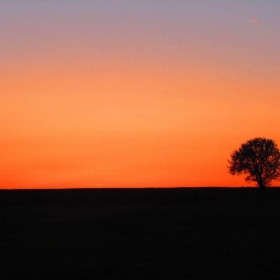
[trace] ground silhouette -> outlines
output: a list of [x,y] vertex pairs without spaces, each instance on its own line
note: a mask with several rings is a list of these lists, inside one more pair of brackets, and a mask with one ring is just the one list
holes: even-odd
[[279,241],[280,231],[280,188],[269,188],[265,193],[257,188],[224,189],[214,188],[204,188],[200,189],[124,189],[13,191],[0,191],[0,214],[1,224],[0,255],[1,261],[0,279],[213,279],[280,279],[280,245]]

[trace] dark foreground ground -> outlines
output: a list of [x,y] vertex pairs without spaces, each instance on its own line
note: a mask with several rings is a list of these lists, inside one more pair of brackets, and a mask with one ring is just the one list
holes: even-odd
[[0,191],[0,220],[1,224],[0,239],[0,279],[154,279],[280,279],[280,189],[270,189],[263,191],[256,189],[180,189],[64,190],[20,191]]

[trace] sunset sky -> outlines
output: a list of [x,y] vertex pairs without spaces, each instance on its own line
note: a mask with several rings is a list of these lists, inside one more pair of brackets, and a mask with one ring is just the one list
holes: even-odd
[[256,137],[270,138],[280,144],[280,1],[272,0],[83,0],[50,0],[46,1],[24,0],[18,1],[0,0],[0,119],[0,188],[145,187],[216,186],[237,186],[248,185],[242,176],[235,177],[228,174],[227,163],[231,152],[249,139]]

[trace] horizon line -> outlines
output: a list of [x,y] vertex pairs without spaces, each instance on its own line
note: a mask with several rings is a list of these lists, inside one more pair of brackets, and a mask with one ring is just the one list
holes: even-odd
[[[0,191],[10,191],[17,190],[15,191],[40,190],[123,190],[127,189],[131,190],[136,189],[134,190],[157,189],[235,189],[233,188],[240,189],[259,189],[259,187],[257,186],[194,186],[196,187],[189,186],[183,187],[185,186],[179,187],[181,186],[177,187],[103,187],[105,188],[99,187],[100,188],[92,187],[80,187],[82,188],[76,187],[71,187],[51,188],[53,187],[41,188],[1,188],[0,186]],[[270,186],[266,189],[273,188],[280,188],[280,186]]]

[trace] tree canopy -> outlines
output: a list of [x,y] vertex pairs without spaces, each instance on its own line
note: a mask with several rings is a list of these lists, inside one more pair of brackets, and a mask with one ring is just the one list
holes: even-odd
[[257,182],[258,186],[263,189],[271,185],[271,181],[280,178],[280,153],[276,143],[273,140],[264,138],[254,138],[241,145],[239,149],[234,151],[231,155],[231,159],[228,160],[229,166],[229,173],[233,175],[237,175],[246,174],[245,180],[249,182]]

